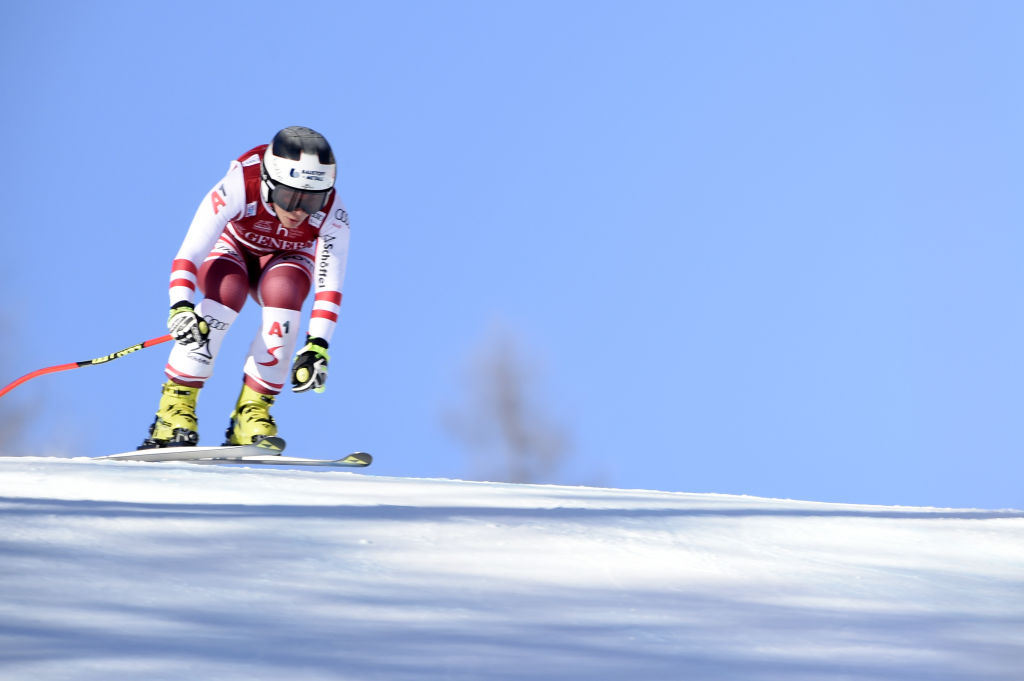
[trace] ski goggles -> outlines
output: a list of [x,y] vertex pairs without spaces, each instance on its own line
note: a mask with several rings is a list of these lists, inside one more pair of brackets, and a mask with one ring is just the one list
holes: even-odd
[[290,212],[301,210],[307,214],[311,215],[321,210],[327,203],[331,189],[314,191],[297,189],[281,184],[271,182],[269,197],[270,201],[283,211]]

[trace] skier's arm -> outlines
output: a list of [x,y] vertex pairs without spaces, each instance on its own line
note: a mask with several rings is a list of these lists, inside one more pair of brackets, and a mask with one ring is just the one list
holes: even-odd
[[346,268],[350,233],[347,213],[341,200],[336,198],[332,203],[330,210],[321,228],[318,242],[314,275],[314,301],[311,313],[308,336],[329,342],[337,325],[342,297],[342,289]]
[[322,225],[318,242],[314,276],[315,293],[306,345],[299,350],[292,367],[292,392],[303,392],[311,389],[317,392],[323,392],[326,380],[329,357],[327,349],[337,323],[342,297],[342,285],[346,268],[349,238],[348,216],[340,199],[335,198]]
[[209,253],[229,221],[241,215],[245,205],[243,171],[240,163],[233,161],[226,176],[212,188],[203,199],[196,211],[187,233],[173,262],[169,288],[169,298],[172,306],[180,302],[194,303],[198,268]]

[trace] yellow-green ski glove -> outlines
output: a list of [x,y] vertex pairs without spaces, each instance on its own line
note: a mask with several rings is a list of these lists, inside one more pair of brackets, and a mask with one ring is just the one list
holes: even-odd
[[298,353],[292,366],[292,392],[303,392],[311,389],[320,394],[325,390],[325,386],[329,356],[327,351],[328,343],[324,339],[307,337],[307,343]]
[[193,304],[184,300],[172,305],[168,320],[168,328],[172,337],[179,343],[184,345],[197,344],[201,343],[209,337],[209,324],[195,312]]

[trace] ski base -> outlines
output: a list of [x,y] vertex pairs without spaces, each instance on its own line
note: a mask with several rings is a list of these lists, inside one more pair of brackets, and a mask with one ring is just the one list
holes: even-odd
[[274,437],[268,437],[255,444],[247,445],[196,446],[186,446],[144,449],[94,458],[98,460],[139,461],[157,462],[164,461],[183,461],[221,456],[236,456],[246,455],[251,456],[280,454],[287,447],[284,438]]
[[268,437],[252,445],[192,446],[145,449],[94,458],[94,460],[117,461],[166,462],[181,462],[199,464],[237,464],[260,465],[298,466],[365,467],[372,463],[372,456],[363,452],[357,452],[336,460],[327,460],[285,456],[280,455],[286,446],[285,439],[277,437]]
[[196,459],[188,460],[188,463],[199,464],[230,464],[253,465],[304,466],[345,467],[366,467],[372,463],[372,456],[364,452],[356,452],[340,459],[334,460],[329,460],[284,456],[237,456]]

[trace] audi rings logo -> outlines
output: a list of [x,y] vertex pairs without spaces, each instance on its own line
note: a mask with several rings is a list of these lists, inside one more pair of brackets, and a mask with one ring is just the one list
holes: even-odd
[[339,221],[347,225],[349,224],[349,218],[347,212],[343,209],[340,208],[335,211],[334,218]]
[[227,330],[230,325],[229,323],[215,318],[211,316],[207,315],[203,317],[207,322],[211,330],[215,329],[222,331]]

